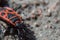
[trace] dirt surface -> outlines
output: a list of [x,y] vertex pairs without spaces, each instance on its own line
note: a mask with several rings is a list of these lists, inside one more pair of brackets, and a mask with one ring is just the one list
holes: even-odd
[[16,11],[17,12],[21,15],[24,20],[25,20],[26,24],[28,24],[32,27],[29,28],[33,31],[34,31],[34,35],[36,38],[36,40],[60,40],[60,0],[12,0],[14,1],[10,0],[9,3],[11,8],[14,8]]

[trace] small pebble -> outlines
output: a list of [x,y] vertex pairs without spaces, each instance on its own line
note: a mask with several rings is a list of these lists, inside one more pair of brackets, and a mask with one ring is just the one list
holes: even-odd
[[50,23],[52,21],[48,20],[47,23]]
[[43,0],[41,3],[46,6],[48,3],[46,2],[44,1],[46,0]]
[[34,15],[36,14],[32,14],[31,17],[32,19],[37,20],[37,16]]
[[28,6],[28,4],[24,3],[23,5],[22,3],[22,8],[27,8]]
[[32,19],[29,17],[27,18],[25,19],[29,21]]
[[38,27],[41,25],[37,24],[34,26]]
[[59,19],[55,19],[55,23],[57,24],[60,23],[60,20]]
[[51,17],[52,15],[52,13],[48,13],[44,16]]
[[37,14],[35,15],[40,16],[42,14],[42,10],[38,8],[37,10]]

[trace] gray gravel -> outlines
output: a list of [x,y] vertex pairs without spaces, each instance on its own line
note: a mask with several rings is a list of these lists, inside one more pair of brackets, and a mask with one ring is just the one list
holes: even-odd
[[[60,40],[60,2],[59,4],[60,0],[13,0],[15,1],[10,0],[9,4],[10,2],[10,7],[14,8],[14,10],[15,8],[17,13],[18,12],[20,14],[27,24],[28,24],[32,27],[30,28],[33,32],[34,30],[34,35],[36,36],[36,40]],[[20,8],[18,8],[19,6]],[[18,9],[16,9],[17,7]],[[21,6],[22,7],[20,7],[20,6]]]

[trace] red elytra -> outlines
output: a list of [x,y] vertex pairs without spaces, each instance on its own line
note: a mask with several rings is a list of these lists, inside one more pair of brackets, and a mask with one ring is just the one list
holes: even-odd
[[4,10],[0,10],[0,19],[4,20],[9,23],[13,25],[14,26],[16,26],[16,23],[17,21],[20,22],[22,21],[22,17],[12,9],[7,7],[2,7],[4,8],[0,7]]

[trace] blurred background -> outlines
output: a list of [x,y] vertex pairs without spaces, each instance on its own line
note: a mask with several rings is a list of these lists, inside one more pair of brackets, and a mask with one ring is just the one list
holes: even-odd
[[35,38],[36,36],[36,40],[60,40],[60,0],[9,0],[9,6],[15,10],[19,15],[21,15],[25,22],[27,24],[31,26],[30,28],[34,33]]

